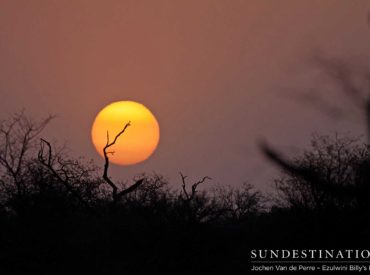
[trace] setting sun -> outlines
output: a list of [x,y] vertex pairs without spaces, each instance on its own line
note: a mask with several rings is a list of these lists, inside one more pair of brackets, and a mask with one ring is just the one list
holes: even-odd
[[109,155],[109,160],[113,163],[123,165],[130,165],[139,163],[149,158],[155,150],[159,142],[160,132],[158,122],[150,110],[143,105],[139,103],[131,101],[119,101],[108,105],[100,111],[96,117],[92,127],[91,134],[93,143],[97,151],[102,157],[104,156],[103,149],[107,142],[108,135],[111,143],[117,134],[123,129],[128,122],[132,125],[127,128],[123,134],[118,138],[116,143],[108,150],[115,153]]

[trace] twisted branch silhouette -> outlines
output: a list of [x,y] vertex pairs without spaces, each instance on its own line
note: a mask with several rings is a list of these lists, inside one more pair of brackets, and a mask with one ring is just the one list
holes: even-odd
[[109,159],[108,155],[110,154],[114,155],[114,151],[107,151],[109,148],[115,144],[120,136],[126,131],[129,126],[131,126],[131,122],[129,121],[130,122],[126,123],[122,130],[116,135],[112,142],[109,141],[109,133],[107,130],[107,141],[105,146],[103,149],[104,156],[105,162],[104,167],[103,178],[108,185],[112,188],[112,198],[114,203],[115,203],[124,196],[130,193],[136,189],[141,185],[143,184],[144,180],[144,178],[140,179],[134,183],[134,184],[123,190],[119,191],[117,185],[112,181],[108,175],[109,164]]

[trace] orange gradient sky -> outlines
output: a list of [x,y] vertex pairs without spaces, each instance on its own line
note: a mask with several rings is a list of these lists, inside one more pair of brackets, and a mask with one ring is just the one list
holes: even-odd
[[[307,145],[312,132],[331,133],[336,130],[362,133],[363,125],[351,117],[338,120],[325,116],[317,110],[293,100],[291,94],[299,95],[308,89],[319,88],[318,74],[307,61],[318,50],[327,55],[365,61],[369,56],[370,33],[367,18],[370,2],[360,0],[343,1],[338,0],[222,1],[207,0],[175,1],[96,1],[92,0],[56,1],[37,0],[33,1],[3,0],[0,4],[0,99],[1,119],[22,108],[35,117],[41,117],[50,113],[58,116],[44,133],[43,137],[67,143],[74,155],[83,155],[103,164],[90,140],[90,128],[98,111],[111,102],[130,99],[142,103],[155,113],[161,128],[161,146],[150,159],[138,165],[127,167],[112,166],[112,176],[128,179],[137,173],[155,171],[178,181],[178,170],[194,179],[207,175],[212,177],[215,183],[240,184],[245,180],[266,187],[274,170],[264,161],[256,146],[256,139],[264,137],[286,152],[296,152],[296,148]],[[332,104],[341,103],[341,99],[333,96],[329,98]]]

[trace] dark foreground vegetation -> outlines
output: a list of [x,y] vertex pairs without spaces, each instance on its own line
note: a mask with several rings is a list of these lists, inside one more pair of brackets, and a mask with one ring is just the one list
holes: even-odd
[[181,175],[182,184],[176,190],[160,175],[141,175],[133,185],[117,184],[109,178],[108,169],[103,171],[90,163],[85,163],[79,159],[71,159],[60,150],[38,136],[50,118],[40,122],[31,121],[22,114],[18,114],[1,124],[0,163],[0,258],[1,274],[86,274],[90,273],[109,274],[161,274],[169,272],[176,274],[234,274],[241,271],[247,272],[250,260],[250,250],[257,248],[312,248],[369,247],[370,241],[368,222],[370,206],[368,181],[370,173],[370,147],[345,138],[336,137],[321,137],[313,139],[312,148],[289,164],[265,144],[263,148],[272,160],[285,168],[282,176],[276,180],[276,195],[268,198],[246,183],[239,188],[223,186],[204,191],[199,190],[206,177],[195,183],[188,182],[186,176]]
[[115,182],[109,175],[109,148],[114,145],[114,140],[104,148],[106,162],[102,170],[89,162],[69,157],[61,148],[57,148],[47,140],[40,139],[42,130],[52,118],[34,122],[21,113],[3,121],[0,126],[0,274],[215,274],[246,274],[249,270],[251,249],[326,248],[370,248],[370,233],[368,224],[370,209],[370,147],[355,140],[339,136],[313,138],[311,148],[293,159],[287,159],[264,142],[259,146],[268,159],[281,168],[283,174],[275,181],[276,193],[268,196],[254,189],[252,185],[245,184],[238,188],[220,186],[204,191],[201,187],[208,177],[192,183],[181,173],[179,187],[159,175],[141,175],[132,184]]

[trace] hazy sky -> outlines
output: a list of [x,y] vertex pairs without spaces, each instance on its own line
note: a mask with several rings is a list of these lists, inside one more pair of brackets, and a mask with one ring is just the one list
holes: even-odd
[[312,132],[327,133],[350,130],[357,134],[363,130],[361,122],[350,116],[340,119],[334,119],[292,98],[313,88],[320,88],[318,74],[307,61],[318,50],[325,55],[354,60],[365,60],[369,57],[370,29],[367,23],[367,15],[370,8],[369,1],[322,0],[238,1],[122,1],[36,0],[30,1],[0,0],[0,119],[23,108],[36,119],[52,113],[59,115],[42,135],[46,138],[66,142],[74,154],[94,158],[99,165],[104,163],[95,151],[90,139],[90,129],[95,116],[102,107],[116,100],[133,100],[143,103],[157,116],[161,129],[160,145],[154,155],[144,163],[130,167],[113,166],[112,173],[116,178],[129,179],[137,173],[156,171],[176,181],[180,170],[192,179],[208,175],[217,183],[237,185],[247,180],[260,187],[266,186],[274,170],[263,160],[256,146],[256,139],[263,137],[289,154],[308,144]]

